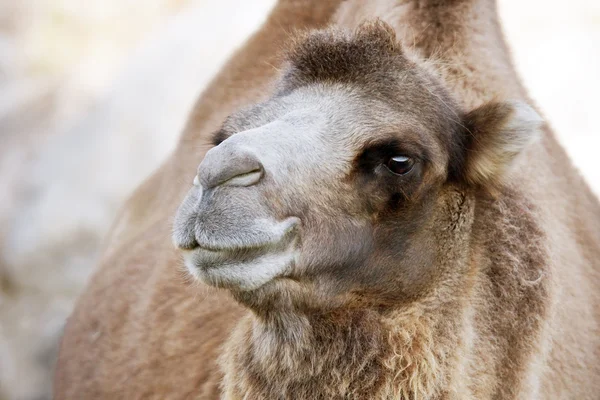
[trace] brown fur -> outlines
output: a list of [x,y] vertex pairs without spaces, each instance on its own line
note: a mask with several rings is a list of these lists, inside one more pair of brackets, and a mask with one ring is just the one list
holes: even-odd
[[[174,156],[133,195],[116,223],[100,267],[67,323],[56,378],[56,398],[219,398],[220,385],[225,398],[270,399],[274,398],[537,399],[596,399],[600,390],[600,336],[598,330],[600,235],[600,207],[547,128],[540,142],[529,146],[523,156],[501,151],[487,153],[481,149],[506,149],[491,134],[504,128],[508,108],[490,103],[497,99],[524,99],[524,92],[512,68],[498,25],[492,0],[394,2],[385,0],[332,2],[282,0],[262,30],[237,54],[202,97]],[[344,68],[345,63],[323,65],[314,53],[333,39],[327,31],[293,46],[287,75],[276,85],[277,44],[288,37],[282,27],[317,28],[328,22],[337,9],[333,22],[340,28],[355,30],[363,20],[379,16],[392,26],[404,44],[435,65],[453,96],[441,99],[449,108],[433,126],[448,123],[454,131],[437,134],[435,141],[442,144],[433,157],[441,166],[419,185],[420,194],[405,209],[420,222],[412,238],[420,251],[405,256],[419,260],[429,253],[436,267],[423,276],[410,272],[396,279],[412,284],[390,291],[390,282],[377,282],[360,290],[331,294],[331,287],[300,276],[274,282],[259,293],[234,292],[235,302],[226,292],[186,283],[169,240],[170,220],[204,151],[201,146],[233,110],[264,100],[270,90],[285,92],[318,81],[336,80],[369,88],[381,83],[372,72],[390,61],[367,56],[353,61],[354,68]],[[356,35],[393,53],[399,49],[388,28],[363,31]],[[332,48],[329,56],[362,57],[360,41],[347,39],[345,47]],[[386,207],[377,220],[383,225],[393,212],[404,230],[412,220]],[[434,113],[424,102],[415,102],[425,116]],[[511,161],[511,174],[505,175],[502,167]],[[428,81],[437,96],[446,93]],[[456,112],[458,126],[447,122]],[[495,186],[495,197],[482,188]],[[454,166],[454,154],[464,154]]]
[[[279,313],[271,311],[276,307],[260,307],[254,323],[250,319],[238,326],[222,359],[223,368],[226,373],[223,385],[227,398],[242,398],[245,394],[250,398],[263,399],[276,397],[309,399],[416,398],[436,398],[446,394],[445,390],[451,378],[448,374],[458,355],[464,305],[468,301],[467,294],[472,290],[474,275],[467,279],[453,282],[447,281],[448,287],[438,287],[436,293],[429,293],[421,297],[418,303],[410,307],[368,307],[363,301],[370,296],[362,294],[344,302],[344,307],[331,306],[332,311],[321,306],[319,310],[301,310]],[[443,231],[450,230],[455,232],[461,244],[466,242],[473,222],[472,204],[460,193],[452,191],[441,206],[448,211],[441,220],[430,221],[440,228],[436,242],[441,243],[440,268],[464,269],[469,276],[469,249],[448,241]],[[458,261],[458,264],[444,265],[445,258]],[[261,340],[252,340],[253,335]]]

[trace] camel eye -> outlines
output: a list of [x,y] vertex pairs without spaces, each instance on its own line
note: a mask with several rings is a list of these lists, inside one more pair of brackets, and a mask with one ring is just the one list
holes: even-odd
[[392,157],[387,161],[386,165],[389,170],[393,173],[397,175],[404,175],[411,171],[414,165],[414,160],[408,156],[396,156]]

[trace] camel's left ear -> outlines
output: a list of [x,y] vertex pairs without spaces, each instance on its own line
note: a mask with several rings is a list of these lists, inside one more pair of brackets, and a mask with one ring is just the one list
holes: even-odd
[[466,114],[463,119],[463,124],[466,128],[466,136],[463,177],[470,184],[482,186],[495,186],[499,184],[515,158],[533,142],[539,138],[543,120],[533,108],[524,102],[512,101],[514,102],[494,102],[483,105]]

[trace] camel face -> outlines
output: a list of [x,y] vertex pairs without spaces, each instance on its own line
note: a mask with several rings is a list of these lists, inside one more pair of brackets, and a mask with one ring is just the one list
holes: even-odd
[[[488,106],[467,114],[462,112],[434,76],[406,57],[385,28],[376,27],[351,37],[316,34],[304,40],[294,51],[275,95],[269,100],[230,116],[221,129],[217,146],[210,150],[201,163],[193,187],[176,214],[173,241],[183,252],[186,267],[192,275],[210,285],[227,288],[244,298],[302,291],[317,305],[354,301],[380,305],[412,299],[424,294],[446,274],[438,267],[444,251],[433,238],[453,219],[448,210],[462,207],[465,197],[457,194],[467,186],[484,185],[528,143],[536,115],[530,108],[504,104]],[[491,132],[512,132],[507,142],[490,140]],[[475,132],[484,132],[473,145],[468,137]],[[480,156],[467,154],[471,146]]]
[[[347,270],[354,280],[361,274],[356,270],[372,257],[381,234],[411,232],[417,217],[410,217],[407,226],[388,228],[381,225],[384,214],[401,214],[406,216],[421,208],[425,196],[440,180],[447,157],[426,124],[420,121],[420,116],[400,108],[396,110],[384,101],[369,98],[358,89],[333,85],[318,87],[304,87],[252,109],[230,117],[224,129],[232,133],[228,138],[208,152],[199,167],[195,184],[177,215],[174,241],[183,249],[186,266],[193,275],[212,285],[244,290],[256,289],[276,278],[318,279],[321,274],[337,275],[340,270]],[[357,244],[348,249],[348,242]],[[433,113],[426,118],[437,118]]]

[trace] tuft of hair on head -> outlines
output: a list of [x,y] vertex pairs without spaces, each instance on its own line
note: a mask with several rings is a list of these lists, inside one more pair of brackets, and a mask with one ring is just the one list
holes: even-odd
[[287,68],[282,80],[287,88],[293,88],[319,82],[342,82],[351,83],[363,81],[373,74],[386,69],[383,67],[402,58],[403,53],[395,32],[391,26],[379,19],[375,19],[361,24],[355,31],[351,32],[335,28],[307,32],[298,36],[286,52]]
[[462,120],[466,129],[464,161],[462,174],[466,182],[472,185],[486,187],[492,191],[499,187],[516,158],[529,146],[540,138],[543,120],[537,112],[527,103],[520,101],[509,101],[505,102],[491,102],[483,105],[467,113]]

